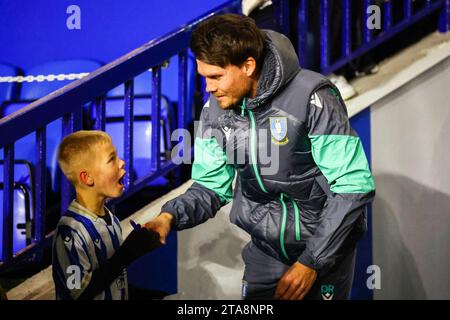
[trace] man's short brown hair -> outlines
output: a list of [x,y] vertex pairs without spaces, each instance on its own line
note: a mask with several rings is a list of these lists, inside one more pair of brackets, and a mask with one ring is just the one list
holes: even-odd
[[223,68],[230,64],[240,66],[247,58],[252,57],[256,60],[258,68],[261,68],[264,57],[264,34],[256,25],[253,19],[248,17],[236,14],[226,14],[212,17],[200,23],[193,33],[190,46],[197,59],[208,64],[216,65]]
[[106,133],[102,131],[91,130],[91,131],[82,130],[73,133],[65,137],[59,145],[58,154],[58,163],[65,176],[75,187],[77,184],[78,169],[88,161],[93,161],[95,157],[95,147],[100,143],[112,142],[111,137]]

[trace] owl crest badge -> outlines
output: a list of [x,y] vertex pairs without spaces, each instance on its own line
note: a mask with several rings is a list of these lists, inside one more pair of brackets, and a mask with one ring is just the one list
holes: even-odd
[[288,140],[287,129],[287,117],[270,117],[270,127],[272,139],[271,139],[274,144],[280,145],[284,145],[288,143],[289,139]]

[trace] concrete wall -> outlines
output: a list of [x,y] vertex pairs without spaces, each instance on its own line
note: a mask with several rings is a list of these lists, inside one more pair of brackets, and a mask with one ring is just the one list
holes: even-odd
[[377,194],[373,208],[373,262],[381,267],[381,290],[375,290],[374,295],[375,299],[450,299],[450,129],[450,57],[403,87],[378,102],[372,108],[371,119],[372,133],[372,166],[377,188]]
[[167,299],[240,299],[244,264],[241,257],[241,251],[250,238],[244,231],[229,222],[229,212],[231,208],[231,203],[221,209],[214,218],[194,228],[178,232],[178,293]]

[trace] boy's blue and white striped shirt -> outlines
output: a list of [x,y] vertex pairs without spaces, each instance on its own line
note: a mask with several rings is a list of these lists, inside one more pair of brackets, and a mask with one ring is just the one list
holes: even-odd
[[[122,231],[119,220],[105,207],[105,213],[111,216],[111,225],[107,225],[105,219],[99,217],[82,206],[75,199],[61,218],[57,226],[53,242],[53,277],[57,299],[77,299],[88,285],[92,276],[93,271],[110,259],[122,243]],[[126,300],[128,296],[128,290],[126,270],[124,269],[123,274],[113,281],[109,288],[94,297],[95,300]]]

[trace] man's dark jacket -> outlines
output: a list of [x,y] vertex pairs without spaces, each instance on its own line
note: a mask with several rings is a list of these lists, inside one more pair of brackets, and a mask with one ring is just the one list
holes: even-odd
[[[332,267],[338,258],[353,248],[366,229],[366,205],[373,200],[375,191],[374,183],[360,139],[350,125],[345,105],[338,91],[328,79],[317,73],[300,68],[293,46],[287,38],[273,31],[266,31],[265,57],[255,99],[242,100],[241,105],[229,110],[222,110],[213,95],[203,108],[195,142],[192,173],[193,185],[183,194],[165,204],[161,211],[171,213],[174,217],[176,229],[181,230],[195,226],[213,217],[222,206],[233,200],[230,217],[231,221],[249,233],[256,246],[269,255],[289,265],[297,261],[318,271],[324,271]],[[237,175],[234,192],[232,186]]]

